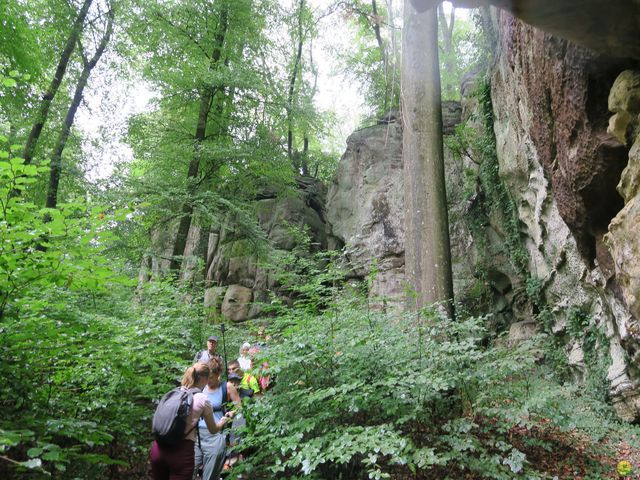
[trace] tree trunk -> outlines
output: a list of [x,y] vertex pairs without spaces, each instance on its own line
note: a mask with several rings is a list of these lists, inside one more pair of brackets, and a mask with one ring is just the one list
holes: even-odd
[[455,65],[456,59],[453,41],[453,34],[455,19],[455,9],[453,6],[448,23],[442,4],[437,7],[441,34],[443,42],[444,66],[447,73],[448,79],[446,86],[446,99],[454,99],[455,87],[451,80],[455,79]]
[[77,84],[73,99],[66,114],[64,122],[55,145],[54,151],[51,158],[49,185],[47,195],[46,204],[47,208],[56,208],[57,205],[58,189],[61,171],[62,154],[66,145],[71,128],[74,122],[76,112],[82,100],[84,88],[86,87],[91,72],[100,59],[109,41],[113,31],[113,9],[108,12],[108,18],[105,32],[92,58],[89,60],[83,57],[84,65]]
[[420,14],[416,12],[409,0],[405,0],[401,85],[402,89],[403,139],[403,154],[405,185],[405,272],[408,283],[414,289],[416,297],[408,300],[408,308],[413,309],[440,302],[447,314],[452,315],[453,293],[443,153],[441,98],[438,58],[437,19],[435,8]]
[[31,130],[23,151],[24,164],[31,164],[33,156],[38,140],[48,116],[51,104],[58,90],[63,78],[70,59],[83,29],[84,22],[93,0],[85,0],[74,22],[72,29],[60,58],[56,71],[49,87],[44,93],[40,103],[37,116]]
[[[201,150],[202,144],[206,137],[207,124],[214,96],[219,92],[223,93],[223,88],[214,89],[209,86],[205,86],[200,93],[200,105],[197,125],[195,135],[195,145],[193,157],[189,165],[187,176],[187,185],[186,190],[187,198],[181,209],[181,215],[170,263],[170,271],[177,272],[180,268],[192,220],[194,210],[192,198],[197,188],[196,178],[198,175],[202,154]],[[228,3],[225,3],[222,9],[217,33],[214,38],[214,49],[212,53],[210,64],[210,71],[215,70],[219,64],[228,27]]]
[[378,14],[376,0],[372,0],[372,8],[373,18],[372,25],[378,46],[381,55],[381,59],[383,66],[383,70],[385,82],[385,90],[383,102],[383,113],[387,113],[390,102],[389,94],[390,88],[389,69],[388,54],[386,46],[382,38],[380,24],[383,22]]
[[303,45],[304,41],[303,36],[303,18],[304,0],[300,0],[299,4],[298,27],[298,40],[296,53],[293,67],[289,81],[289,86],[286,111],[287,115],[287,151],[288,157],[297,173],[300,171],[300,161],[294,153],[293,150],[293,108],[295,85],[300,67]]

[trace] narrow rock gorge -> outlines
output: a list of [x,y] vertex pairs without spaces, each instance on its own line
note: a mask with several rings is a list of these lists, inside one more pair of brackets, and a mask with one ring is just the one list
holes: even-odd
[[[513,343],[541,331],[550,335],[573,379],[588,388],[602,389],[623,419],[640,419],[640,374],[635,363],[640,350],[640,238],[636,233],[640,217],[640,60],[633,58],[635,50],[622,48],[612,55],[612,44],[596,51],[530,26],[503,10],[491,9],[495,52],[485,71],[467,75],[461,89],[462,102],[444,102],[447,183],[456,301],[465,312],[490,313],[488,321],[496,336],[504,334]],[[294,193],[264,192],[256,200],[256,215],[261,232],[275,251],[292,251],[297,245],[290,227],[307,228],[315,250],[341,250],[352,281],[369,279],[371,303],[379,308],[400,308],[405,294],[402,147],[402,124],[400,112],[390,112],[375,125],[357,130],[348,138],[346,150],[328,189],[316,180],[301,176]],[[211,314],[237,323],[258,316],[273,295],[286,300],[289,292],[270,274],[256,240],[230,228],[232,218],[207,228],[192,226],[181,274],[182,281],[205,281],[205,305]],[[172,227],[154,235],[155,252],[144,259],[141,282],[167,271]]]

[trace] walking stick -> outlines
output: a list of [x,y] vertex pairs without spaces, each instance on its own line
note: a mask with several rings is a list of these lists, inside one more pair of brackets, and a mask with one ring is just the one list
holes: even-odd
[[226,351],[225,330],[225,325],[223,322],[220,326],[220,330],[221,330],[223,347],[224,361],[224,365],[225,367],[224,376],[226,382],[228,379],[228,372],[227,355]]

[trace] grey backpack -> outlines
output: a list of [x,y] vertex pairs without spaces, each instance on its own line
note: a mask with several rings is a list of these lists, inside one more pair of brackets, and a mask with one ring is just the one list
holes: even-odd
[[181,388],[176,388],[164,395],[160,401],[153,417],[152,426],[152,432],[158,444],[164,446],[170,446],[179,444],[186,436],[190,431],[185,433],[186,422],[193,405],[193,394],[201,391],[196,388],[185,390]]

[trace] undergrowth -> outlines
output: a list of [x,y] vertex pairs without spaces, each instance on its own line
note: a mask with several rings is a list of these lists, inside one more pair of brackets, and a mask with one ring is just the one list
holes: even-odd
[[[535,462],[537,450],[559,448],[558,434],[578,432],[598,442],[619,426],[612,416],[602,414],[608,408],[594,399],[576,395],[576,390],[555,383],[551,374],[538,364],[540,337],[516,347],[487,347],[486,318],[469,318],[455,322],[429,314],[415,315],[373,313],[360,301],[355,299],[335,301],[334,308],[315,315],[298,309],[278,318],[272,330],[280,341],[268,350],[268,359],[277,382],[272,391],[248,410],[250,428],[243,448],[251,455],[243,467],[254,478],[431,478],[443,479],[466,478],[547,478],[547,470]],[[595,474],[601,470],[595,456],[586,458],[588,474]]]

